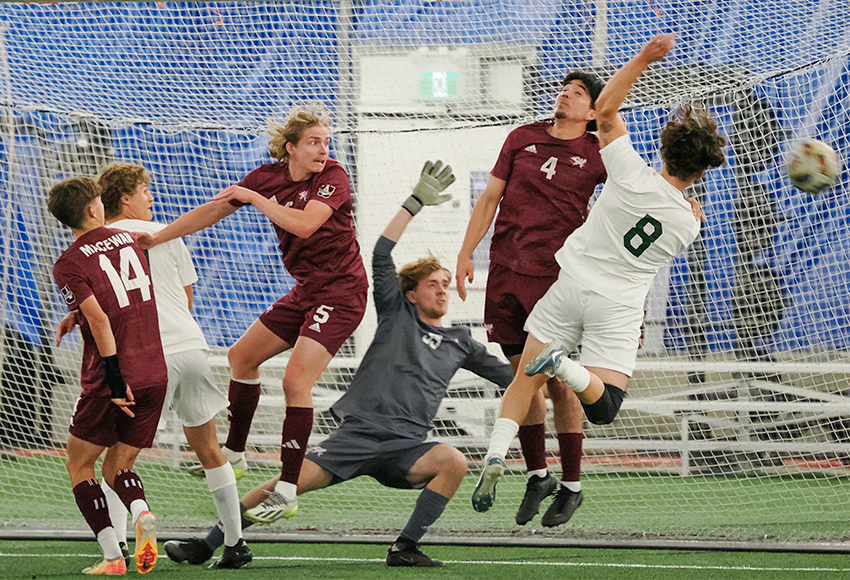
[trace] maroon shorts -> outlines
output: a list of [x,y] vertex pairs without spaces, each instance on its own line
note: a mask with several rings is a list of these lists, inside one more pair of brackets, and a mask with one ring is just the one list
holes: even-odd
[[557,273],[550,276],[533,276],[518,273],[504,266],[491,262],[489,268],[485,298],[484,321],[487,328],[488,341],[503,345],[524,345],[527,334],[524,329],[527,317],[536,303],[558,278]]
[[365,315],[368,288],[355,291],[347,296],[322,296],[303,289],[299,284],[260,315],[259,319],[263,325],[292,347],[300,336],[311,338],[323,346],[333,356],[359,325]]
[[110,447],[119,442],[138,448],[151,448],[156,433],[167,389],[167,383],[154,386],[149,386],[133,391],[135,405],[130,407],[136,417],[131,418],[107,397],[95,395],[89,392],[83,392],[76,404],[69,429],[70,434],[82,440],[99,446]]

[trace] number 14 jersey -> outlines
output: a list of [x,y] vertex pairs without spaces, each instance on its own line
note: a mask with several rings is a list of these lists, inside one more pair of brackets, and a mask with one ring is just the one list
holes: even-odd
[[624,135],[600,150],[609,177],[598,199],[590,211],[586,222],[571,235],[556,255],[559,266],[573,278],[599,294],[624,305],[642,308],[652,280],[659,269],[691,244],[699,234],[700,224],[682,193],[646,164],[632,146],[628,135]]
[[[90,231],[81,236],[60,256],[53,268],[53,276],[70,311],[78,310],[81,303],[93,294],[104,313],[108,316],[117,347],[117,353],[125,381],[133,390],[153,386],[161,387],[167,380],[167,371],[162,348],[149,266],[144,254],[126,231],[102,227]],[[80,312],[79,321],[84,343],[81,373],[81,386],[84,391],[109,397],[109,388],[104,384],[105,375],[102,358],[85,317]]]

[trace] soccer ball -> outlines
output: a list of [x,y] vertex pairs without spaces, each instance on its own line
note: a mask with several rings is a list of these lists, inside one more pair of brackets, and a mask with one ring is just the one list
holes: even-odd
[[787,171],[790,182],[797,188],[806,193],[815,194],[830,186],[834,185],[841,169],[837,153],[827,144],[816,139],[806,138],[794,142],[789,149],[786,161]]

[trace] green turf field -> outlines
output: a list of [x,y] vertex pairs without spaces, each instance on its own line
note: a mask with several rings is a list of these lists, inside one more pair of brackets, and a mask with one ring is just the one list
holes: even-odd
[[[846,478],[736,478],[699,476],[598,474],[584,476],[585,502],[568,525],[551,530],[539,527],[539,518],[521,529],[513,523],[513,514],[525,488],[522,475],[510,476],[499,486],[496,505],[484,515],[472,511],[469,500],[477,476],[471,473],[432,530],[434,536],[486,541],[503,538],[569,543],[588,538],[614,542],[674,538],[685,541],[737,541],[770,543],[787,542],[829,542],[847,545],[850,534],[850,514],[845,506],[850,485]],[[395,535],[404,526],[416,499],[415,491],[385,489],[367,477],[301,496],[298,517],[262,529],[266,532],[320,531],[333,534]],[[49,530],[76,529],[89,536],[73,500],[61,456],[21,457],[14,461],[0,461],[0,534],[14,526]],[[163,528],[187,535],[214,523],[216,515],[204,481],[167,465],[141,461],[137,468],[144,479],[149,500]],[[255,467],[238,483],[241,494],[276,473],[275,469]]]
[[[850,575],[850,556],[843,554],[827,554],[607,549],[425,546],[425,552],[448,563],[444,569],[410,569],[388,568],[384,562],[386,546],[374,544],[308,544],[252,543],[255,561],[239,571],[213,571],[204,567],[172,564],[164,555],[148,577],[174,580],[231,577],[246,580],[277,578],[296,578],[300,580],[442,578],[454,580],[568,578],[572,580],[679,580],[683,579],[714,580],[846,580]],[[94,541],[1,541],[0,546],[0,579],[66,578],[80,575],[80,570],[98,560],[98,547]]]

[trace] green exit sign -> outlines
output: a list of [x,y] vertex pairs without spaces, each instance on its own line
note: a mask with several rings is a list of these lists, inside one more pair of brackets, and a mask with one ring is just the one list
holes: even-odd
[[420,74],[419,88],[420,98],[449,98],[458,96],[458,83],[460,72],[424,72]]

